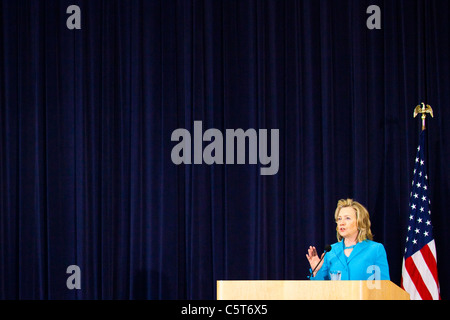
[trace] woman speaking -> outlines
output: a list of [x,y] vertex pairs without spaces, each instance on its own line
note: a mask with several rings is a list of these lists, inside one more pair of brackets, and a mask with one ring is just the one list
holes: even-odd
[[310,246],[306,255],[311,267],[311,280],[390,280],[388,263],[385,248],[381,243],[374,242],[370,227],[371,225],[368,212],[366,208],[358,202],[351,199],[343,199],[338,201],[337,207],[335,211],[335,217],[338,242],[331,245],[331,250],[319,258],[315,246]]

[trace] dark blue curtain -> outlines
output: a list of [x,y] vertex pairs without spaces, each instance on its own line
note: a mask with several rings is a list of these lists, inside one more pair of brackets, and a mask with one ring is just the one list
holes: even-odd
[[[449,299],[449,218],[446,202],[450,196],[450,125],[450,52],[449,1],[432,0],[333,0],[275,1],[263,0],[169,1],[121,0],[1,0],[0,5],[0,299],[215,299],[217,279],[306,279],[309,267],[305,254],[309,245],[323,246],[336,241],[333,215],[338,199],[353,197],[368,207],[375,239],[386,246],[392,280],[399,285],[405,241],[410,185],[421,120],[412,118],[414,107],[423,101],[433,106],[435,118],[428,117],[428,150],[432,213],[442,297]],[[279,129],[279,172],[275,175],[260,175],[260,164],[175,165],[171,159],[172,131],[184,127],[192,133],[195,120],[202,121],[203,129]],[[381,8],[381,30],[368,30],[366,7],[375,4]],[[81,10],[81,30],[68,30],[66,8],[77,4]],[[69,265],[80,266],[82,288],[70,290],[66,285]]]

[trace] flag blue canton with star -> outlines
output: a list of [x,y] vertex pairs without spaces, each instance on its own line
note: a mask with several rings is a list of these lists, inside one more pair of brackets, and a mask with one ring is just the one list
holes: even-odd
[[405,252],[405,259],[412,255],[419,250],[433,239],[431,219],[430,200],[428,196],[428,179],[425,162],[426,161],[425,156],[425,134],[423,131],[420,136],[420,140],[415,161],[414,174],[412,182],[409,205],[409,216]]

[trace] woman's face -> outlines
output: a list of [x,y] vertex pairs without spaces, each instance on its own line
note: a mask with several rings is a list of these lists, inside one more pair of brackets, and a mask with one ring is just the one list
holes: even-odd
[[343,207],[339,212],[337,220],[337,225],[339,234],[344,238],[351,240],[355,240],[358,234],[357,224],[356,213],[355,209],[351,207]]

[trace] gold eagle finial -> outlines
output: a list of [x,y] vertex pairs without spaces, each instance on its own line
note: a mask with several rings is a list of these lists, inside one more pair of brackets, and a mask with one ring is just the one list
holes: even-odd
[[419,113],[423,115],[421,116],[422,120],[422,130],[425,130],[425,124],[426,114],[429,113],[433,118],[433,111],[430,105],[424,105],[426,104],[422,102],[421,105],[417,105],[414,110],[414,119]]

